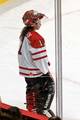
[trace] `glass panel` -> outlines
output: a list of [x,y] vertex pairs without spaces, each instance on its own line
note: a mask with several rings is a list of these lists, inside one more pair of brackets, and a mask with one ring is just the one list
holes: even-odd
[[63,110],[64,114],[63,112],[64,118],[66,120],[79,120],[80,118],[80,57],[79,53],[80,49],[80,29],[79,31],[80,27],[80,0],[63,0],[62,3],[62,8],[63,14],[62,25],[63,45],[63,108],[64,108]]

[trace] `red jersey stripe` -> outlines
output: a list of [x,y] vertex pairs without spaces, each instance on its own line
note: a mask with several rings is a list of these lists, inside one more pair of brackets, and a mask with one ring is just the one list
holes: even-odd
[[30,74],[19,72],[21,75],[32,76],[34,76],[42,74],[41,72],[36,74],[31,74],[30,72]]
[[39,60],[47,57],[47,55],[42,57],[37,58],[33,58],[34,62],[36,60]]
[[41,50],[43,51],[36,52],[31,54],[34,55],[39,54],[47,51],[45,50]]
[[34,68],[27,68],[20,66],[19,67],[20,69],[33,71],[38,70],[40,69]]

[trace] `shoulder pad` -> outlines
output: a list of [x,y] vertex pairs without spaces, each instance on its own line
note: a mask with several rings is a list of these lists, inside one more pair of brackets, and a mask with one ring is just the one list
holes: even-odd
[[35,48],[40,48],[45,46],[45,42],[43,37],[36,32],[35,31],[33,32],[28,33],[30,34],[28,37],[29,41],[31,46]]

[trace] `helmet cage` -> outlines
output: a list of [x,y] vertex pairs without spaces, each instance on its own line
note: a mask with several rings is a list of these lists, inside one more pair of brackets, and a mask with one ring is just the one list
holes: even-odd
[[24,24],[27,25],[31,25],[37,21],[38,19],[42,19],[45,15],[41,13],[37,13],[39,12],[32,10],[28,10],[30,11],[26,11],[22,18]]

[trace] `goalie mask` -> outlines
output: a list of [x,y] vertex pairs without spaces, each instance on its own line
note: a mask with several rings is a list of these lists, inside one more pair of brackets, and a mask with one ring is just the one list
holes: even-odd
[[41,20],[44,16],[45,18],[45,15],[41,13],[37,13],[39,12],[32,10],[28,10],[30,11],[26,11],[23,16],[22,19],[24,24],[27,25],[32,26],[33,24],[34,23],[39,20]]

